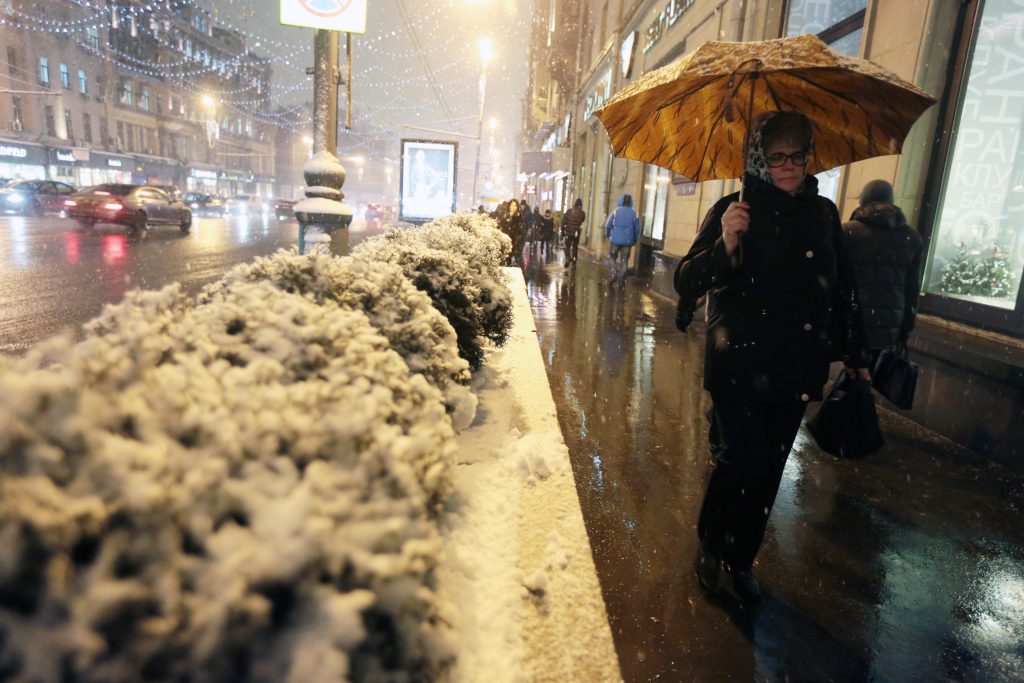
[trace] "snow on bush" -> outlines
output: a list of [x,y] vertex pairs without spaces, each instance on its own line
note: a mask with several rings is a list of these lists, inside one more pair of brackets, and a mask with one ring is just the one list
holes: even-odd
[[413,374],[361,312],[322,306],[264,283],[240,283],[216,303],[187,312],[157,362],[137,371],[137,380],[112,393],[82,382],[98,368],[122,367],[112,359],[132,348],[99,350],[97,338],[84,350],[54,345],[21,361],[5,361],[0,373],[0,486],[0,663],[18,680],[59,680],[66,670],[82,681],[183,680],[319,681],[406,680],[410,671],[431,678],[452,655],[429,585],[439,549],[431,512],[446,493],[452,434],[439,396],[422,375]]
[[404,236],[388,235],[354,259],[277,255],[234,270],[194,303],[175,285],[156,292],[132,292],[85,327],[84,341],[50,340],[18,359],[0,357],[0,680],[97,682],[248,682],[433,681],[442,676],[454,657],[452,637],[434,593],[433,573],[441,553],[436,517],[451,490],[450,471],[454,446],[450,417],[468,422],[475,408],[462,355],[479,367],[482,338],[500,339],[497,311],[506,297],[498,268],[508,241],[480,219],[455,217]]
[[460,214],[439,219],[413,229],[389,228],[381,235],[361,243],[354,251],[354,256],[371,261],[399,264],[407,277],[420,289],[428,294],[436,307],[449,321],[456,332],[460,354],[475,371],[482,365],[486,340],[498,345],[505,343],[512,320],[511,298],[500,269],[511,248],[508,238],[493,227],[493,220],[476,214]]
[[303,256],[282,250],[271,256],[257,258],[254,262],[235,267],[218,282],[205,290],[199,299],[206,302],[215,300],[218,295],[238,282],[265,280],[286,291],[309,295],[318,303],[330,303],[364,312],[373,324],[405,360],[413,372],[422,373],[432,384],[440,389],[457,431],[468,427],[475,414],[476,399],[467,386],[470,376],[468,364],[459,356],[454,331],[447,321],[432,305],[430,299],[407,280],[399,267],[391,264],[319,255]]
[[483,326],[484,312],[480,304],[481,294],[465,259],[457,254],[430,248],[403,229],[388,227],[383,234],[362,242],[353,252],[353,256],[372,262],[394,263],[401,267],[406,277],[419,289],[429,296],[437,310],[448,320],[455,332],[459,355],[466,360],[474,371],[482,367],[484,355],[483,345],[485,341]]
[[494,221],[488,217],[477,214],[456,214],[430,222],[409,233],[412,238],[420,240],[430,248],[459,254],[464,257],[480,293],[479,304],[482,310],[481,326],[487,339],[498,346],[504,345],[512,322],[512,304],[511,297],[502,268],[511,250],[511,240],[498,230]]

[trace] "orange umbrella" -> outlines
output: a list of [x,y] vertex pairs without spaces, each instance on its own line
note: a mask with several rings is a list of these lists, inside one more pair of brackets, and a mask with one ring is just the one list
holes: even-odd
[[614,97],[596,113],[609,134],[615,155],[671,169],[694,181],[741,177],[745,169],[746,132],[752,118],[763,111],[796,110],[808,116],[814,124],[814,152],[807,169],[811,174],[867,158],[899,153],[910,127],[936,99],[872,62],[839,55],[813,35],[754,42],[708,42],[677,62],[644,75]]

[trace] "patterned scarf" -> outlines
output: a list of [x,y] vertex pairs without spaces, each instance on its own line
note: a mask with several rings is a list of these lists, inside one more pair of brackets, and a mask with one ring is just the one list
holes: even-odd
[[[766,162],[763,144],[763,130],[768,123],[778,112],[768,112],[754,118],[753,125],[754,127],[750,134],[749,147],[746,169],[746,173],[755,176],[770,185],[774,185],[771,174]],[[807,152],[809,156],[813,154],[813,141],[809,143]]]

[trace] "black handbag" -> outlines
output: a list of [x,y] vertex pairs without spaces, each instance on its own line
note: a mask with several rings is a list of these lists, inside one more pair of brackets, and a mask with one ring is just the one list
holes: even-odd
[[918,365],[909,360],[907,347],[905,343],[900,343],[894,347],[882,351],[872,371],[872,383],[875,389],[897,407],[908,410],[912,408],[919,371]]
[[884,443],[878,420],[870,385],[867,381],[850,379],[843,369],[807,424],[808,429],[822,450],[839,457],[848,458],[859,458],[878,451]]

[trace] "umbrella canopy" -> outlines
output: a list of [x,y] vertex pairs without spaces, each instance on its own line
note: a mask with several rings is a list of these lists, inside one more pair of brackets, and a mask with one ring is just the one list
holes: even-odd
[[609,134],[615,155],[671,169],[695,181],[740,177],[744,171],[744,138],[751,118],[764,111],[795,110],[807,115],[814,124],[814,153],[807,168],[811,174],[867,158],[898,153],[911,126],[936,99],[921,90],[871,62],[839,55],[813,35],[797,37],[753,42],[708,42],[679,61],[645,75],[613,97],[597,114]]

